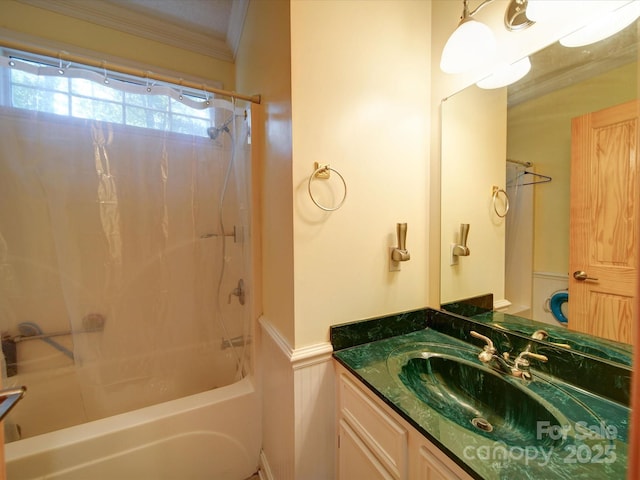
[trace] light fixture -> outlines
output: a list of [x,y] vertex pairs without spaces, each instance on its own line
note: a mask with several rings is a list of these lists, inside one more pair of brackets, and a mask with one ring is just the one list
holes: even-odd
[[[440,68],[447,73],[460,73],[471,70],[492,59],[496,52],[496,41],[493,33],[489,27],[473,18],[478,11],[493,0],[485,0],[471,12],[469,11],[468,0],[463,0],[463,11],[461,20],[456,29],[449,38],[443,50],[440,64]],[[507,6],[504,17],[504,24],[506,29],[513,32],[525,29],[536,23],[528,16],[528,6],[531,0],[510,0]]]
[[551,19],[555,17],[554,6],[554,2],[547,0],[528,0],[528,4],[526,8],[526,15],[531,21],[538,22],[545,21]]
[[570,47],[579,47],[595,43],[611,36],[625,28],[635,21],[640,15],[640,1],[635,0],[623,6],[600,17],[576,31],[559,40],[563,46]]
[[505,65],[501,68],[497,69],[493,74],[483,79],[476,83],[477,86],[484,89],[491,89],[500,88],[511,84],[523,78],[531,69],[531,65],[529,57],[525,57],[512,64]]
[[451,35],[446,43],[442,53],[440,68],[447,73],[461,73],[472,69],[491,59],[496,51],[496,42],[492,31],[488,26],[473,19],[472,16],[481,8],[493,0],[486,0],[470,13],[467,0],[463,0],[463,11],[460,23],[456,29]]
[[528,9],[529,0],[511,0],[506,9],[504,20],[505,28],[510,31],[516,31],[525,29],[536,23],[530,19]]

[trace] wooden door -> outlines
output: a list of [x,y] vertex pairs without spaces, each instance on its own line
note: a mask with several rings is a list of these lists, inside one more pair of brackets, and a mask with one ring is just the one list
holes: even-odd
[[633,101],[573,119],[572,126],[569,280],[569,328],[602,337],[627,343],[632,343],[633,321],[636,316],[638,233],[638,194],[639,190],[638,159],[638,103]]

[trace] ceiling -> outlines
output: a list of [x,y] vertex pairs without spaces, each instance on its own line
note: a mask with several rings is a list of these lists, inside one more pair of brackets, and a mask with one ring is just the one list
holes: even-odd
[[526,77],[508,87],[509,105],[511,106],[568,86],[627,64],[637,62],[638,58],[638,26],[635,22],[615,35],[596,43],[582,47],[572,48],[564,47],[557,42],[530,56],[532,67]]
[[249,0],[54,0],[17,0],[19,2],[65,15],[117,30],[185,49],[233,63],[238,46]]
[[[86,21],[195,52],[225,61],[234,62],[241,35],[249,0],[16,0],[23,3]],[[509,103],[514,104],[562,87],[601,71],[604,62],[609,69],[636,60],[637,30],[632,26],[610,39],[588,47],[568,49],[556,44],[531,57],[532,69],[525,79],[509,87]]]

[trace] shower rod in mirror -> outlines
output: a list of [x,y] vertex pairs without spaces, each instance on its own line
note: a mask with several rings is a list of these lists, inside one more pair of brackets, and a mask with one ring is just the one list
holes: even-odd
[[[517,175],[515,185],[513,186],[519,186],[534,185],[543,183],[547,183],[552,181],[552,177],[545,175],[527,171],[524,171]],[[529,182],[523,183],[517,183],[518,179],[519,179],[526,175],[530,175],[535,177],[538,179]]]
[[[547,183],[552,181],[552,177],[545,175],[527,171],[525,170],[517,175],[513,185],[507,184],[507,187],[513,187],[529,185],[533,185],[543,183]],[[534,162],[511,159],[507,159],[506,162],[524,166],[526,168],[532,167]],[[525,175],[530,175],[535,177],[538,179],[530,182],[517,184],[518,180]]]

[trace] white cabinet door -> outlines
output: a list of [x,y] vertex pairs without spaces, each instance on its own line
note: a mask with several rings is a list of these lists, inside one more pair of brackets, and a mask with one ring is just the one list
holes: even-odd
[[338,480],[393,480],[394,478],[377,459],[374,455],[358,436],[344,420],[340,420],[339,427]]
[[412,457],[410,461],[416,473],[412,476],[412,480],[461,480],[469,478],[465,472],[461,472],[459,467],[456,465],[432,444],[424,439],[418,447],[411,450]]
[[407,422],[397,413],[384,403],[342,366],[336,363],[336,368],[338,383],[338,431],[339,435],[338,466],[338,480],[372,480],[383,479],[406,480],[471,480],[470,476],[458,465],[420,432]]

